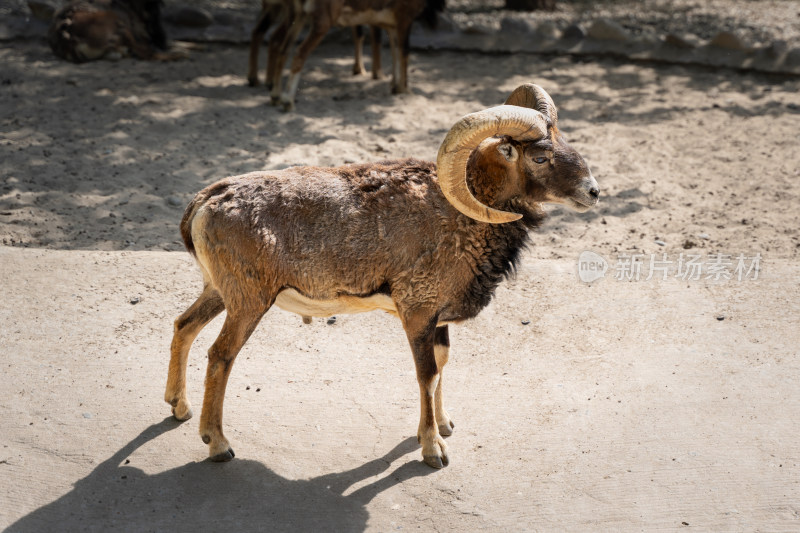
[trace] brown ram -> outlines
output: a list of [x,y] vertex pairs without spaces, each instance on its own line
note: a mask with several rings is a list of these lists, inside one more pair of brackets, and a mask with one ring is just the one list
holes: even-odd
[[78,0],[69,3],[55,14],[48,32],[48,41],[54,53],[61,58],[78,63],[104,58],[117,59],[124,57],[134,57],[140,59],[170,60],[185,57],[185,53],[167,52],[167,38],[161,20],[161,0]]
[[213,461],[228,461],[235,455],[221,429],[224,393],[234,358],[272,304],[305,317],[381,309],[400,317],[413,353],[422,402],[418,434],[425,463],[437,468],[449,463],[444,437],[450,434],[454,425],[443,407],[441,374],[449,356],[448,326],[476,316],[490,301],[498,284],[513,269],[530,231],[544,219],[543,203],[561,203],[582,212],[598,203],[598,186],[583,158],[567,144],[557,128],[556,107],[544,89],[530,83],[515,90],[505,104],[463,117],[447,134],[438,152],[438,164],[410,159],[330,168],[298,167],[226,178],[202,190],[188,206],[181,223],[182,238],[203,272],[204,292],[175,322],[165,400],[173,406],[174,416],[181,421],[193,416],[186,396],[186,369],[189,347],[200,330],[223,309],[228,312],[220,333],[209,351],[205,393],[199,430]]

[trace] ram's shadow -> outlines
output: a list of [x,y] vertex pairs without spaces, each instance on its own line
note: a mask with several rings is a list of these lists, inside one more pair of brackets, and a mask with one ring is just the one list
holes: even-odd
[[123,463],[138,448],[180,424],[171,417],[147,428],[83,479],[79,480],[68,494],[32,512],[9,527],[7,532],[83,531],[364,531],[369,514],[365,507],[377,494],[410,478],[426,475],[434,471],[417,461],[406,462],[387,475],[344,496],[343,492],[356,483],[385,472],[393,462],[418,447],[414,438],[405,439],[385,455],[352,470],[305,480],[292,480],[281,477],[257,461],[238,459],[224,465],[206,461],[190,464],[152,475]]

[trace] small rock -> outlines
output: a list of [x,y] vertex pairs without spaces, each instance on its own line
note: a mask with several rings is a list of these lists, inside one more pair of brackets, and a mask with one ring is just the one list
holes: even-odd
[[716,316],[716,318],[718,321],[722,321],[725,320],[725,316],[723,315],[720,315]]
[[87,412],[86,412],[82,414],[85,419],[91,419],[93,415],[91,413]]
[[587,35],[585,30],[579,24],[574,24],[567,27],[562,34],[561,40],[566,41],[579,41],[584,39]]
[[669,33],[664,37],[664,42],[669,45],[677,48],[688,49],[696,48],[700,44],[699,39],[695,36],[690,34],[680,35],[673,33]]
[[788,42],[784,40],[776,40],[770,44],[770,46],[765,50],[768,54],[774,57],[780,57],[788,52],[789,48]]
[[715,36],[709,43],[709,46],[731,50],[743,51],[748,49],[748,47],[739,36],[732,32],[726,31],[722,31]]
[[655,240],[654,243],[660,246],[666,246],[666,242],[661,240]]
[[595,21],[588,30],[587,35],[594,39],[601,40],[624,41],[628,40],[630,36],[626,30],[619,24],[609,19],[602,18]]
[[214,22],[213,15],[204,9],[186,6],[183,6],[168,10],[164,15],[164,19],[169,22],[176,25],[181,26],[200,28],[206,27],[210,25]]
[[561,32],[557,25],[552,21],[543,21],[537,28],[536,31],[536,35],[541,38],[545,40],[558,40],[561,36]]
[[695,247],[696,245],[695,243],[688,239],[684,241],[683,246],[682,244],[683,249],[691,249]]
[[501,20],[500,27],[501,33],[516,33],[529,34],[534,32],[534,28],[531,22],[526,19],[513,16],[506,16]]
[[141,297],[137,296],[133,296],[129,301],[130,304],[133,305],[140,303],[141,299]]
[[791,67],[800,67],[800,48],[794,48],[787,53],[784,62],[785,65]]
[[172,206],[181,206],[183,203],[181,199],[176,196],[172,195],[167,197],[167,203]]
[[530,324],[530,320],[524,319],[526,320],[522,320],[521,323],[522,325],[526,325]]
[[328,326],[329,325],[332,325],[336,323],[336,316],[331,316],[333,317],[329,317],[326,322]]
[[706,240],[710,239],[710,236],[706,233],[702,233],[697,235],[697,237],[701,239]]

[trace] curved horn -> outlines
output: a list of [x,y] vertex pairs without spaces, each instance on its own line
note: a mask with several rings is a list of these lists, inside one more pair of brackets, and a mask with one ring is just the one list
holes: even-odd
[[478,221],[492,223],[501,223],[510,222],[520,219],[521,215],[494,209],[483,204],[472,195],[466,180],[466,166],[471,153],[484,139],[497,135],[506,135],[519,140],[532,140],[544,138],[548,135],[548,121],[542,113],[536,110],[512,105],[502,105],[465,116],[452,127],[441,144],[437,158],[439,184],[447,200],[462,213]]
[[550,126],[555,126],[557,122],[557,109],[553,101],[547,92],[541,87],[537,85],[528,83],[522,85],[515,89],[505,102],[506,105],[512,105],[534,109],[540,112],[550,120]]

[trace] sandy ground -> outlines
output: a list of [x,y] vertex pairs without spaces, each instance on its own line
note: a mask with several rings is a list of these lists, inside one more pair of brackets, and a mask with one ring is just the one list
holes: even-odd
[[[350,47],[332,44],[310,59],[296,114],[283,114],[268,106],[265,92],[244,87],[245,49],[215,45],[179,63],[102,62],[78,66],[56,61],[40,42],[12,42],[0,49],[0,278],[5,283],[0,326],[4,370],[0,375],[0,526],[13,531],[78,530],[345,530],[644,530],[673,529],[790,531],[800,527],[798,353],[800,150],[800,81],[721,70],[527,56],[416,53],[412,58],[411,94],[392,98],[387,82],[350,77]],[[207,464],[195,420],[173,423],[162,399],[173,320],[199,293],[199,274],[178,241],[177,223],[186,202],[199,188],[225,175],[295,164],[329,165],[404,156],[432,159],[447,128],[463,114],[501,103],[510,90],[526,80],[544,85],[560,107],[560,127],[591,165],[603,192],[599,209],[581,216],[558,209],[538,233],[517,278],[500,289],[495,301],[477,320],[452,330],[453,354],[445,375],[446,404],[458,427],[449,441],[452,464],[440,472],[422,466],[414,438],[419,408],[413,366],[400,323],[382,314],[340,317],[333,326],[320,319],[309,326],[281,311],[270,312],[240,355],[228,388],[225,425],[238,457],[228,465]],[[680,254],[698,254],[707,268],[715,255],[761,257],[759,279],[683,280],[617,281],[615,267],[633,253],[679,261]],[[220,326],[217,320],[196,341],[189,375],[191,400],[200,406],[204,353]],[[589,285],[578,280],[575,261],[583,250],[594,250],[610,263],[606,278]]]

